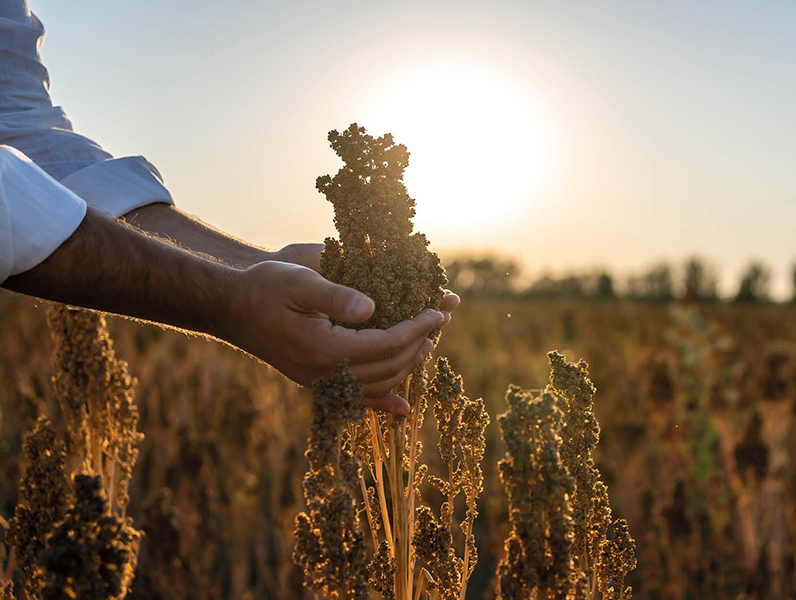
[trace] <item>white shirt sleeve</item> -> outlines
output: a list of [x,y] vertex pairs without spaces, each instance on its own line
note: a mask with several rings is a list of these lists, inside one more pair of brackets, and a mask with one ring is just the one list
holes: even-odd
[[0,0],[0,144],[14,147],[42,168],[45,172],[84,199],[89,206],[111,217],[117,217],[136,208],[155,202],[174,203],[156,168],[140,156],[115,158],[90,139],[75,132],[71,122],[61,108],[52,104],[49,92],[49,75],[40,57],[39,46],[44,36],[44,27],[36,16],[30,13],[25,0]]
[[0,281],[33,268],[55,251],[78,227],[86,214],[86,203],[73,192],[58,183],[19,151],[5,146],[0,146]]

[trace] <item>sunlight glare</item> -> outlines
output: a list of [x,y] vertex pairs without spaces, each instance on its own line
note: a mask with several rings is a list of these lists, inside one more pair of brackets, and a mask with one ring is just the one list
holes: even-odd
[[554,155],[552,127],[528,90],[498,73],[463,65],[436,65],[412,70],[391,79],[372,93],[365,111],[366,119],[359,123],[376,136],[390,131],[397,142],[406,145],[410,153],[409,167],[404,175],[409,194],[418,201],[416,225],[422,231],[443,231],[449,234],[471,232],[501,221],[527,215],[550,179]]

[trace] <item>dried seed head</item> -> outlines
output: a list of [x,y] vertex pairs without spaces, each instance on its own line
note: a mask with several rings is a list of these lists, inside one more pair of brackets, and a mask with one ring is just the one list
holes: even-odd
[[498,598],[504,600],[534,597],[549,597],[563,600],[572,592],[574,569],[572,557],[573,527],[569,498],[574,488],[573,481],[560,459],[562,414],[558,406],[561,400],[549,390],[538,397],[511,385],[506,395],[510,410],[498,418],[503,439],[508,449],[505,458],[499,462],[499,473],[508,497],[509,517],[512,529],[505,545],[507,554],[498,567]]
[[131,521],[120,519],[108,513],[108,502],[99,476],[77,475],[74,479],[75,500],[64,521],[54,530],[42,555],[42,567],[47,571],[48,581],[42,592],[42,597],[46,600],[58,598],[79,598],[89,600],[120,600],[125,597],[133,580],[141,534],[131,526]]
[[390,555],[389,545],[386,541],[382,541],[378,549],[374,558],[369,565],[370,576],[369,581],[372,590],[380,594],[384,600],[395,600],[396,596],[394,590],[395,584],[396,562],[394,558]]
[[329,140],[332,147],[345,164],[333,178],[327,175],[318,178],[316,186],[334,206],[335,223],[341,239],[327,239],[321,262],[321,274],[330,280],[361,291],[374,300],[376,307],[374,315],[365,323],[351,326],[355,328],[386,328],[413,317],[426,308],[438,308],[446,279],[438,257],[427,249],[428,242],[423,234],[413,233],[414,201],[408,195],[403,182],[403,172],[408,163],[408,152],[403,145],[395,144],[390,134],[377,138],[367,135],[365,129],[353,124],[341,134],[336,131],[329,132]]
[[[575,481],[575,492],[572,500],[573,516],[575,524],[575,554],[579,555],[588,551],[588,533],[594,520],[610,522],[610,513],[606,516],[604,512],[608,505],[607,496],[595,503],[594,496],[607,494],[607,489],[596,486],[601,476],[595,465],[592,453],[599,440],[600,429],[593,412],[592,400],[595,389],[588,377],[588,365],[583,361],[577,363],[568,363],[562,354],[551,351],[548,355],[551,367],[550,384],[549,388],[557,394],[559,405],[563,413],[561,436],[564,442],[561,451],[561,456],[567,470]],[[594,515],[595,506],[604,510],[601,514]]]
[[13,581],[9,579],[0,589],[0,600],[16,600],[16,596],[14,592],[14,588]]
[[123,513],[129,501],[128,486],[133,467],[138,457],[137,443],[144,437],[137,429],[139,415],[134,399],[134,388],[137,383],[129,374],[126,362],[116,358],[113,343],[106,329],[105,320],[99,313],[70,308],[64,305],[53,305],[47,315],[55,345],[53,388],[66,420],[74,450],[84,461],[84,470],[89,473],[102,475],[114,512]]
[[365,544],[354,494],[359,484],[359,464],[350,449],[351,440],[344,444],[350,421],[357,425],[365,416],[361,388],[348,369],[348,360],[342,360],[332,380],[318,380],[313,386],[313,419],[307,454],[310,470],[305,477],[303,486],[307,511],[298,515],[296,519],[293,559],[305,572],[305,585],[333,599],[366,600],[368,595],[368,567]]
[[25,468],[20,482],[18,503],[15,510],[15,515],[10,521],[6,539],[13,548],[22,574],[22,582],[26,595],[31,598],[39,598],[43,577],[39,561],[41,553],[45,547],[45,541],[53,529],[64,517],[70,501],[71,492],[65,473],[66,454],[64,444],[56,437],[47,418],[39,417],[33,430],[24,437],[23,450],[25,461]]
[[[607,538],[611,517],[607,490],[594,463],[592,452],[599,439],[599,426],[592,410],[592,400],[595,390],[589,379],[586,362],[567,363],[561,354],[552,351],[549,355],[551,367],[550,385],[538,399],[529,392],[511,385],[506,397],[510,410],[499,418],[502,436],[508,448],[506,458],[499,463],[500,476],[507,493],[512,530],[506,542],[507,557],[500,563],[498,575],[498,597],[504,599],[541,597],[586,599],[591,596],[583,581],[596,581],[605,597],[620,600],[629,598],[633,591],[624,587],[624,576],[635,567],[634,543],[624,522],[617,522],[613,539]],[[575,570],[575,564],[584,566],[585,571]]]
[[599,564],[599,588],[606,600],[623,600],[632,594],[632,588],[624,588],[624,580],[627,574],[635,568],[637,563],[635,555],[636,543],[630,535],[625,519],[620,519],[613,524],[613,538],[605,541],[602,546]]
[[437,422],[437,430],[439,434],[438,447],[442,461],[452,469],[456,458],[456,447],[461,443],[461,415],[463,403],[463,390],[462,379],[452,371],[446,358],[441,356],[436,362],[436,372],[429,387],[429,398],[433,403],[434,414]]
[[436,520],[431,509],[422,505],[418,510],[418,515],[412,542],[417,558],[424,563],[434,579],[441,600],[454,600],[458,598],[461,586],[462,572],[461,560],[457,558],[452,545],[452,538],[448,528]]

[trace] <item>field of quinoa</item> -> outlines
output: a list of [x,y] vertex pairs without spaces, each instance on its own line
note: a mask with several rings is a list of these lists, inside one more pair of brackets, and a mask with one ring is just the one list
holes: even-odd
[[[302,390],[265,365],[220,343],[153,326],[0,292],[0,524],[6,536],[0,547],[0,598],[163,599],[517,599],[784,600],[796,598],[796,305],[653,302],[622,300],[555,302],[514,298],[466,298],[438,339],[433,356],[395,389],[413,408],[407,418],[364,409],[359,388],[343,361],[333,377]],[[387,136],[373,140],[354,126],[329,140],[348,168],[317,183],[334,206],[340,240],[327,240],[321,270],[326,277],[367,291],[379,308],[368,326],[386,327],[438,302],[445,277],[422,235],[412,233],[412,204],[400,182],[407,151]],[[374,196],[363,223],[347,200]]]
[[[474,531],[480,557],[469,586],[468,598],[494,598],[495,572],[508,531],[507,501],[495,467],[505,450],[495,418],[504,411],[507,381],[532,389],[544,388],[550,375],[545,351],[558,347],[569,359],[586,357],[595,387],[594,411],[602,429],[594,458],[608,487],[613,514],[625,519],[636,543],[637,567],[626,577],[635,598],[793,598],[796,585],[796,310],[791,306],[665,305],[619,301],[566,304],[474,299],[463,302],[437,348],[465,378],[465,393],[472,398],[483,397],[492,422],[486,427],[485,480]],[[125,359],[138,382],[135,391],[142,440],[130,483],[129,517],[143,534],[129,598],[313,598],[302,586],[302,573],[291,560],[295,516],[304,509],[301,483],[308,466],[304,455],[311,419],[311,393],[292,384],[270,369],[221,344],[112,317],[107,323],[117,356]],[[69,442],[62,413],[53,395],[53,341],[46,320],[46,305],[10,293],[0,294],[0,381],[3,393],[0,439],[0,516],[9,521],[19,500],[23,436],[34,428],[39,414],[48,416],[59,439]]]

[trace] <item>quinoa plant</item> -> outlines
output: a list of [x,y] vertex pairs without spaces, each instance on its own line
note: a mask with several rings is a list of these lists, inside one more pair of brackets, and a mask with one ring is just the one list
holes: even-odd
[[334,221],[341,239],[327,238],[321,261],[321,274],[330,280],[359,290],[374,300],[376,307],[373,317],[361,324],[348,326],[359,328],[388,328],[404,320],[413,318],[425,308],[438,308],[446,279],[438,257],[427,249],[428,241],[422,233],[413,233],[414,201],[408,194],[403,183],[403,172],[408,164],[409,153],[404,145],[395,144],[390,133],[375,139],[353,123],[343,134],[331,131],[328,138],[332,147],[345,164],[333,178],[328,175],[317,178],[316,187],[334,205]]
[[350,436],[345,435],[350,425],[361,423],[365,417],[361,388],[343,360],[332,380],[321,379],[314,384],[313,417],[307,455],[310,468],[304,479],[303,486],[308,510],[296,518],[296,544],[294,550],[294,561],[303,568],[308,586],[334,600],[347,598],[365,600],[369,597],[365,540],[360,523],[355,496],[362,470],[353,455]]
[[[138,414],[133,395],[134,380],[129,376],[126,363],[117,359],[102,315],[55,304],[47,314],[55,343],[53,387],[66,422],[70,444],[77,466],[71,477],[67,475],[68,447],[56,436],[46,417],[40,417],[24,442],[25,467],[20,483],[20,494],[14,517],[9,521],[6,539],[13,548],[26,598],[49,600],[76,598],[88,600],[119,600],[126,596],[135,570],[141,536],[125,513],[129,497],[127,492],[130,475],[137,456],[136,445],[142,436],[136,429]],[[2,593],[8,595],[13,592],[9,581]]]
[[48,313],[48,319],[55,344],[53,386],[54,392],[66,420],[74,453],[82,460],[81,472],[100,477],[112,512],[124,517],[129,499],[128,490],[129,480],[138,455],[137,444],[144,436],[137,430],[138,410],[134,400],[134,388],[137,383],[129,374],[126,362],[116,358],[112,342],[105,326],[105,319],[101,314],[54,304]]
[[593,460],[592,452],[599,440],[599,427],[591,407],[595,389],[588,377],[588,366],[584,361],[569,364],[560,353],[552,352],[548,354],[551,367],[550,383],[540,396],[511,385],[507,394],[509,411],[499,418],[502,435],[509,451],[499,465],[501,479],[508,495],[511,532],[505,544],[506,554],[499,567],[497,596],[502,600],[539,599],[625,600],[632,597],[632,589],[624,585],[625,575],[636,567],[635,544],[623,519],[612,523],[607,489]]
[[108,512],[108,504],[100,476],[77,474],[74,479],[74,501],[65,518],[52,532],[41,558],[42,567],[48,573],[48,581],[42,589],[42,600],[68,600],[74,598],[89,600],[121,600],[126,596],[134,575],[141,534],[133,528],[131,519],[123,519]]
[[71,500],[71,491],[65,470],[66,452],[64,443],[57,438],[48,420],[40,416],[33,430],[26,435],[23,445],[25,464],[19,487],[19,496],[14,516],[9,522],[6,538],[10,546],[14,547],[17,564],[21,572],[22,586],[28,598],[39,598],[46,574],[39,564],[39,557],[46,546],[46,542],[56,525],[64,519]]
[[[362,581],[386,600],[415,600],[422,597],[463,600],[477,556],[472,530],[483,479],[479,464],[484,452],[484,430],[488,421],[482,400],[472,401],[464,396],[461,379],[441,360],[429,386],[424,362],[392,391],[406,398],[411,410],[407,417],[372,411],[352,413],[350,396],[329,398],[326,389],[350,386],[350,376],[343,365],[333,380],[315,385],[313,429],[307,454],[311,468],[305,479],[304,492],[309,512],[300,514],[296,523],[296,562],[305,568],[306,584],[332,598],[367,598],[369,593]],[[362,291],[374,300],[377,308],[369,321],[352,327],[388,328],[429,308],[438,309],[446,279],[438,257],[427,249],[428,242],[423,234],[413,232],[414,203],[403,185],[403,171],[409,162],[407,148],[394,142],[390,134],[375,139],[354,123],[344,132],[331,131],[328,141],[345,163],[336,175],[319,177],[316,186],[333,205],[340,240],[327,238],[321,261],[321,273],[328,279]],[[447,478],[429,478],[446,499],[437,517],[429,507],[420,505],[421,486],[429,468],[420,462],[422,447],[420,432],[429,398],[433,402]],[[359,492],[374,556],[367,566],[360,558],[365,546],[352,501],[354,491]],[[467,515],[461,524],[465,545],[460,558],[453,546],[454,500],[463,493]],[[319,439],[325,439],[325,451],[318,453]],[[345,556],[350,560],[344,566],[334,567]],[[317,432],[325,420],[323,436]],[[337,512],[326,509],[331,501]]]

